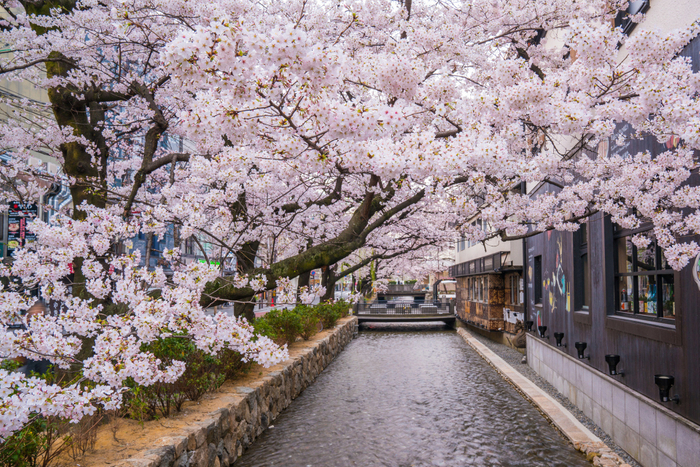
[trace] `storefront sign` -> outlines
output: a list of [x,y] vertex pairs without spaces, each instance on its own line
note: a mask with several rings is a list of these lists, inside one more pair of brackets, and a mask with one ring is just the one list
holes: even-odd
[[38,209],[36,204],[25,204],[14,202],[9,203],[8,218],[7,253],[9,256],[16,248],[24,247],[36,241],[36,235],[28,230],[28,225],[38,214]]

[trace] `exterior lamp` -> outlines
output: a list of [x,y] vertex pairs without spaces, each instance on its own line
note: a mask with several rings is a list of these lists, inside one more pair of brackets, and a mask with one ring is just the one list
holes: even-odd
[[564,333],[558,332],[556,332],[553,334],[556,341],[556,346],[558,347],[562,347],[562,346],[566,348],[567,346],[567,344],[562,344],[562,340],[564,337]]
[[671,388],[674,384],[674,377],[667,375],[655,375],[655,384],[659,387],[660,395],[660,400],[663,402],[668,402],[673,401],[679,404],[680,402],[680,398],[677,394],[672,398],[669,397],[669,393]]
[[585,342],[576,342],[575,345],[579,359],[586,359],[590,360],[590,355],[586,355],[584,354],[585,350],[587,347],[587,343]]
[[624,371],[615,369],[620,360],[620,355],[609,354],[605,356],[605,360],[609,367],[609,371],[610,375],[615,375],[624,376]]
[[531,320],[527,320],[526,319],[525,324],[526,331],[532,331],[532,327],[534,323],[535,322]]
[[538,328],[539,334],[541,338],[548,338],[550,337],[545,335],[545,334],[547,330],[547,326],[538,326]]

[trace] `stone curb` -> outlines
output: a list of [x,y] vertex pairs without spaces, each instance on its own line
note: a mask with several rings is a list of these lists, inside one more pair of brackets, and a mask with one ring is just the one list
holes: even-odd
[[597,466],[614,467],[612,466],[629,467],[627,463],[608,447],[558,402],[511,366],[487,347],[476,339],[464,328],[458,328],[457,332],[465,341],[526,399],[534,405],[574,446],[578,450],[584,453],[589,461]]
[[343,349],[353,338],[357,317],[349,317],[341,320],[328,336],[316,341],[309,341],[310,347],[300,350],[298,355],[276,366],[277,371],[268,373],[249,387],[236,387],[236,401],[231,403],[230,393],[223,407],[209,414],[209,418],[198,422],[186,430],[174,430],[170,437],[157,440],[157,447],[140,452],[133,457],[115,462],[114,467],[230,467],[242,453],[301,392],[312,383],[323,370]]

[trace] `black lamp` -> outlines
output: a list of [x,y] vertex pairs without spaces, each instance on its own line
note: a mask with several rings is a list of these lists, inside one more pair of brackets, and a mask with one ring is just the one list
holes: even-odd
[[587,343],[585,342],[576,342],[575,345],[579,359],[586,359],[590,360],[590,355],[586,355],[584,354],[585,350],[587,347]]
[[556,346],[558,347],[562,347],[562,346],[566,348],[567,346],[567,344],[562,344],[562,340],[564,336],[564,333],[558,332],[556,332],[553,334],[556,341]]
[[669,397],[669,393],[671,388],[674,384],[674,377],[667,375],[655,375],[655,384],[659,387],[660,395],[660,400],[663,402],[675,401],[678,405],[680,402],[680,398],[677,394],[672,398]]
[[615,369],[620,360],[620,355],[609,354],[605,356],[605,360],[609,367],[609,371],[610,375],[615,375],[624,376],[624,371]]
[[538,326],[538,328],[539,334],[541,338],[548,338],[550,337],[545,335],[545,334],[547,330],[547,326]]
[[534,321],[530,320],[526,320],[525,323],[526,331],[532,331],[532,327],[534,323]]

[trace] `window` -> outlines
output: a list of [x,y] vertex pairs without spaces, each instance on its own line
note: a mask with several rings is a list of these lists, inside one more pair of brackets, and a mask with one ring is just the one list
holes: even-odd
[[519,275],[514,274],[509,276],[510,296],[510,305],[520,305],[520,280]]
[[574,267],[575,271],[574,280],[574,300],[575,310],[580,311],[588,311],[591,299],[589,258],[588,253],[588,234],[587,223],[583,223],[573,235],[574,247]]
[[623,11],[619,11],[615,20],[615,27],[621,27],[624,34],[630,34],[637,25],[631,21],[629,17],[633,15],[646,12],[649,8],[649,0],[630,0],[627,9]]
[[534,304],[542,304],[542,255],[534,257],[534,270],[533,274],[534,290]]
[[643,248],[639,248],[632,243],[632,236],[630,232],[616,227],[614,235],[614,264],[615,310],[624,313],[631,313],[642,317],[674,319],[676,315],[674,291],[674,272],[668,264],[661,249],[653,242]]

